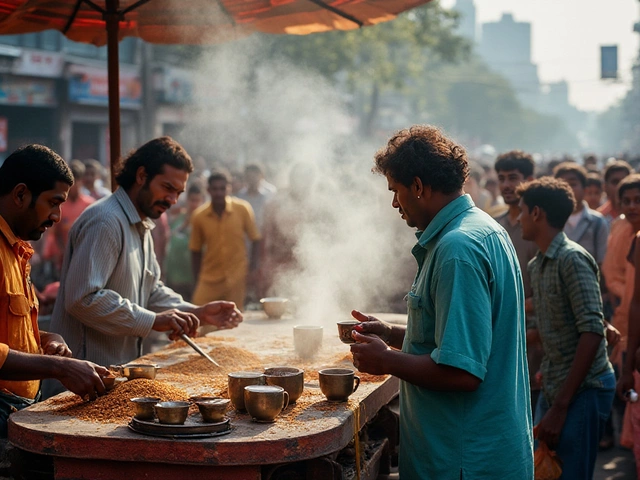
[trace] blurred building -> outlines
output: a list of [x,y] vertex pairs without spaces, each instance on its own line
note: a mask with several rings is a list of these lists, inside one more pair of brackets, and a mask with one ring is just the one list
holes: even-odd
[[482,24],[482,34],[478,50],[491,69],[505,77],[509,81],[523,105],[535,109],[539,101],[540,89],[540,84],[537,67],[531,60],[531,24],[527,22],[516,22],[512,14],[504,13],[500,21]]
[[[34,34],[0,36],[0,162],[13,150],[26,143],[38,142],[51,146],[66,159],[97,159],[106,166],[109,156],[107,57],[106,48],[70,41],[57,31],[51,30]],[[153,47],[135,38],[125,38],[120,43],[120,88],[122,149],[124,153],[150,138],[160,134],[178,135],[185,115],[184,108],[191,102],[193,86],[193,74],[173,65],[169,59],[165,59],[161,46],[156,53]]]
[[458,26],[456,30],[457,34],[469,40],[472,44],[476,44],[477,38],[476,9],[473,0],[457,0],[453,8],[460,14]]

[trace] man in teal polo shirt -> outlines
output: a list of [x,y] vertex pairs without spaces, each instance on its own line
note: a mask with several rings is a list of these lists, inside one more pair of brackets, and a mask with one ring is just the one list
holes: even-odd
[[362,322],[354,336],[357,342],[351,347],[355,366],[361,371],[374,374],[391,374],[400,378],[400,477],[405,480],[418,479],[456,480],[465,479],[533,479],[532,427],[525,343],[526,332],[522,275],[514,248],[505,230],[473,204],[462,188],[469,170],[465,151],[432,126],[415,126],[399,132],[376,154],[374,171],[386,176],[393,198],[392,206],[397,209],[410,227],[417,228],[418,243],[411,250],[418,263],[418,271],[408,296],[408,322],[406,328],[387,324],[357,311],[352,314]]

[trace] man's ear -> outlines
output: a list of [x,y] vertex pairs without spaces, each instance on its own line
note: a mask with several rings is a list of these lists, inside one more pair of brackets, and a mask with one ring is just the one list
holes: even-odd
[[534,206],[532,210],[530,212],[531,217],[534,222],[542,221],[546,220],[546,212],[538,206]]
[[23,183],[18,183],[14,188],[12,192],[12,197],[16,206],[20,209],[27,207],[31,204],[32,194],[28,187]]
[[148,175],[144,166],[140,166],[136,171],[136,183],[142,186],[143,185],[145,184]]
[[422,180],[418,177],[414,177],[413,183],[412,184],[412,188],[417,196],[423,198],[430,198],[432,191],[430,186],[423,184]]

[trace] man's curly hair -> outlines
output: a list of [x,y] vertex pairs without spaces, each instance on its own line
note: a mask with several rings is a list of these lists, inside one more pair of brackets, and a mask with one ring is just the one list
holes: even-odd
[[371,171],[382,175],[388,176],[406,186],[410,186],[416,176],[420,178],[423,184],[431,187],[432,191],[438,191],[444,194],[449,194],[461,190],[469,174],[469,167],[466,153],[464,149],[445,136],[438,128],[427,125],[417,125],[410,128],[399,131],[389,140],[387,145],[375,154],[375,165]]
[[573,191],[569,185],[563,180],[547,176],[539,179],[521,184],[516,188],[516,193],[528,207],[529,211],[533,210],[536,206],[545,212],[548,224],[552,227],[558,229],[563,229],[565,224],[575,207],[576,203]]

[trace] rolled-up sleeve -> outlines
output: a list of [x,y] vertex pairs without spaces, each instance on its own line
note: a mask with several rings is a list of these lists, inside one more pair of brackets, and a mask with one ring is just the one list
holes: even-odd
[[445,261],[432,278],[437,279],[432,288],[434,298],[443,300],[437,302],[435,335],[437,347],[430,354],[435,363],[449,365],[466,371],[483,381],[487,370],[486,366],[491,352],[492,338],[492,323],[491,300],[487,274],[467,261],[457,259]]

